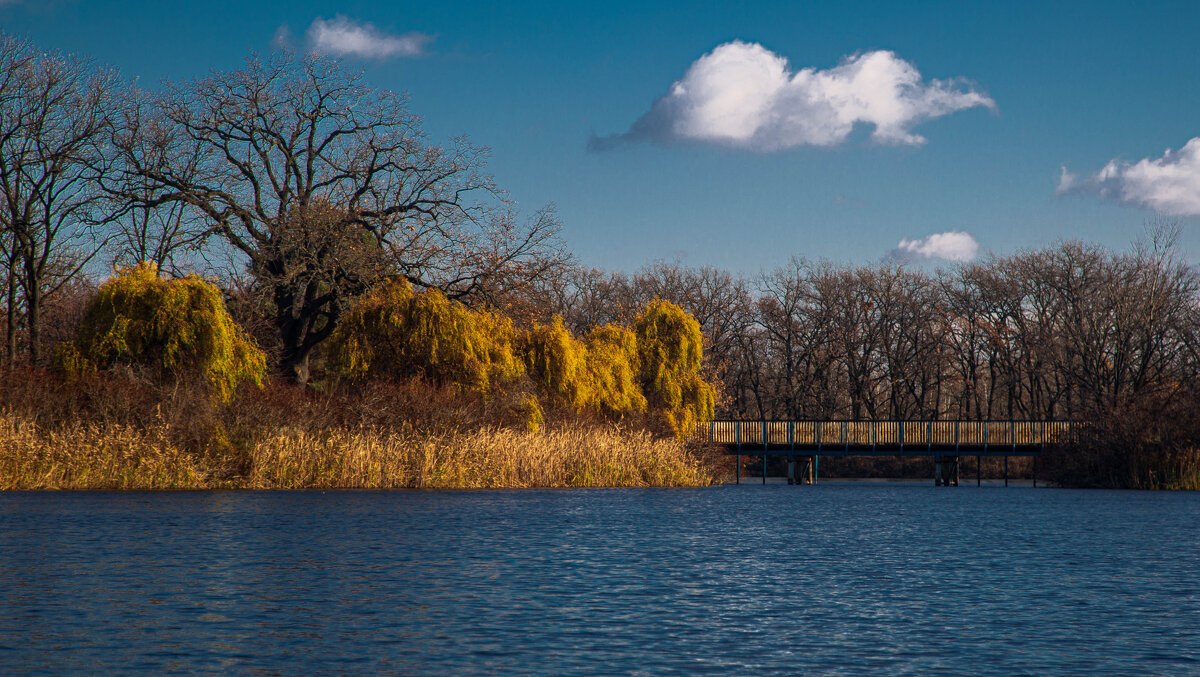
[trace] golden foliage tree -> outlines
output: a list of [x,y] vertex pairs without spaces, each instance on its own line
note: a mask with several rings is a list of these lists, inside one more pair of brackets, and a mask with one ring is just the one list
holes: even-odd
[[135,366],[146,371],[159,380],[203,378],[221,400],[229,400],[237,386],[246,380],[261,386],[266,370],[264,354],[232,320],[216,287],[195,276],[171,280],[160,278],[155,265],[144,263],[134,267],[118,270],[117,274],[100,287],[88,306],[75,343],[59,347],[58,363],[69,371],[77,372],[89,367],[104,369],[120,364]]
[[615,325],[598,326],[583,340],[575,337],[565,327],[561,317],[556,317],[550,325],[536,325],[522,336],[521,349],[528,373],[545,400],[552,406],[579,412],[586,410],[612,416],[646,410],[646,401],[639,388],[636,376],[637,353],[635,336],[631,330]]
[[587,405],[590,398],[590,387],[586,365],[587,347],[566,329],[561,317],[556,316],[550,325],[536,325],[522,334],[520,345],[522,355],[529,375],[547,403],[554,407],[579,411]]
[[415,294],[407,281],[395,280],[380,286],[351,307],[330,337],[330,365],[344,376],[354,379],[423,377],[439,384],[452,384],[486,395],[523,374],[523,366],[513,348],[514,329],[508,319],[487,312],[475,311],[449,299],[437,289]]
[[652,411],[660,412],[666,422],[679,438],[686,438],[699,422],[711,419],[714,405],[714,390],[700,375],[703,356],[703,338],[698,322],[678,305],[661,300],[649,303],[633,324],[637,340],[639,375],[642,390]]
[[639,386],[637,365],[638,361],[637,338],[633,331],[628,328],[613,324],[595,327],[587,337],[586,367],[590,383],[590,398],[593,407],[604,413],[616,415],[632,412],[644,412],[647,407],[647,401]]

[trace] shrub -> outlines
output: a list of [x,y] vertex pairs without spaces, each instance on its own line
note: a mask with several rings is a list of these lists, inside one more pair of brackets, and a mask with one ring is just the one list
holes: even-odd
[[342,319],[330,339],[329,352],[331,365],[343,376],[355,380],[374,378],[397,379],[421,377],[439,385],[451,384],[486,395],[523,374],[523,368],[513,349],[513,328],[509,320],[487,312],[474,311],[459,303],[451,301],[436,289],[415,294],[407,282],[398,280],[388,282],[356,302]]
[[100,287],[87,307],[74,344],[61,345],[56,356],[57,365],[69,374],[77,374],[90,369],[107,369],[121,364],[135,367],[161,382],[202,379],[220,400],[228,401],[239,384],[247,380],[261,386],[266,371],[265,356],[232,320],[216,287],[195,276],[172,280],[159,278],[155,265],[144,263],[135,267],[122,269]]
[[698,422],[711,419],[713,411],[713,388],[700,377],[703,354],[703,339],[699,324],[685,311],[675,304],[656,299],[648,305],[635,321],[640,384],[650,409],[660,415],[678,438],[683,439],[691,434]]

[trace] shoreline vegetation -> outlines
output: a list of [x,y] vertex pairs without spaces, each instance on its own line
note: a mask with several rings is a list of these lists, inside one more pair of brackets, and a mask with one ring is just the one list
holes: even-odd
[[[0,382],[0,488],[131,488],[399,486],[697,486],[733,477],[730,460],[686,441],[713,414],[752,420],[1072,420],[1089,422],[1092,437],[1038,459],[1038,477],[1059,486],[1200,490],[1200,273],[1173,248],[1178,224],[1151,222],[1147,240],[1124,253],[1077,241],[979,259],[932,271],[894,259],[852,266],[801,258],[748,278],[714,267],[655,261],[632,273],[586,267],[567,249],[553,205],[525,214],[486,172],[487,150],[458,137],[436,144],[402,95],[369,85],[364,72],[323,56],[280,51],[248,58],[242,67],[147,89],[84,57],[50,51],[0,31],[0,302],[4,343]],[[851,459],[821,463],[823,473],[928,475],[919,464]]]
[[70,424],[48,430],[6,413],[0,416],[0,436],[4,453],[0,460],[0,490],[192,490],[215,489],[456,489],[634,487],[701,487],[716,483],[713,475],[686,446],[670,438],[655,438],[647,432],[616,427],[575,427],[535,432],[487,427],[469,432],[387,432],[371,429],[341,429],[315,433],[302,430],[282,431],[255,442],[242,452],[193,455],[175,445],[164,428],[142,429],[125,424]]

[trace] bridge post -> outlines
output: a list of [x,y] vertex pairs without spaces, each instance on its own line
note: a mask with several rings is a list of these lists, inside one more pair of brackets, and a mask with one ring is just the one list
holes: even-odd
[[1004,486],[1008,488],[1009,466],[1009,455],[1005,455],[1004,468]]
[[934,473],[935,487],[942,486],[942,463],[940,454],[934,454]]
[[767,464],[767,450],[768,440],[767,423],[765,421],[761,421],[761,440],[763,448],[762,463],[762,483],[764,486],[766,482]]

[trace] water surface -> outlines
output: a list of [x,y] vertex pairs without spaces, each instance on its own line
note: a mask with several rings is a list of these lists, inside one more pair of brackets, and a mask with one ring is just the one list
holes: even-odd
[[856,484],[741,486],[693,490],[628,490],[395,492],[0,493],[0,673],[84,673],[729,674],[1200,674],[1200,494]]

